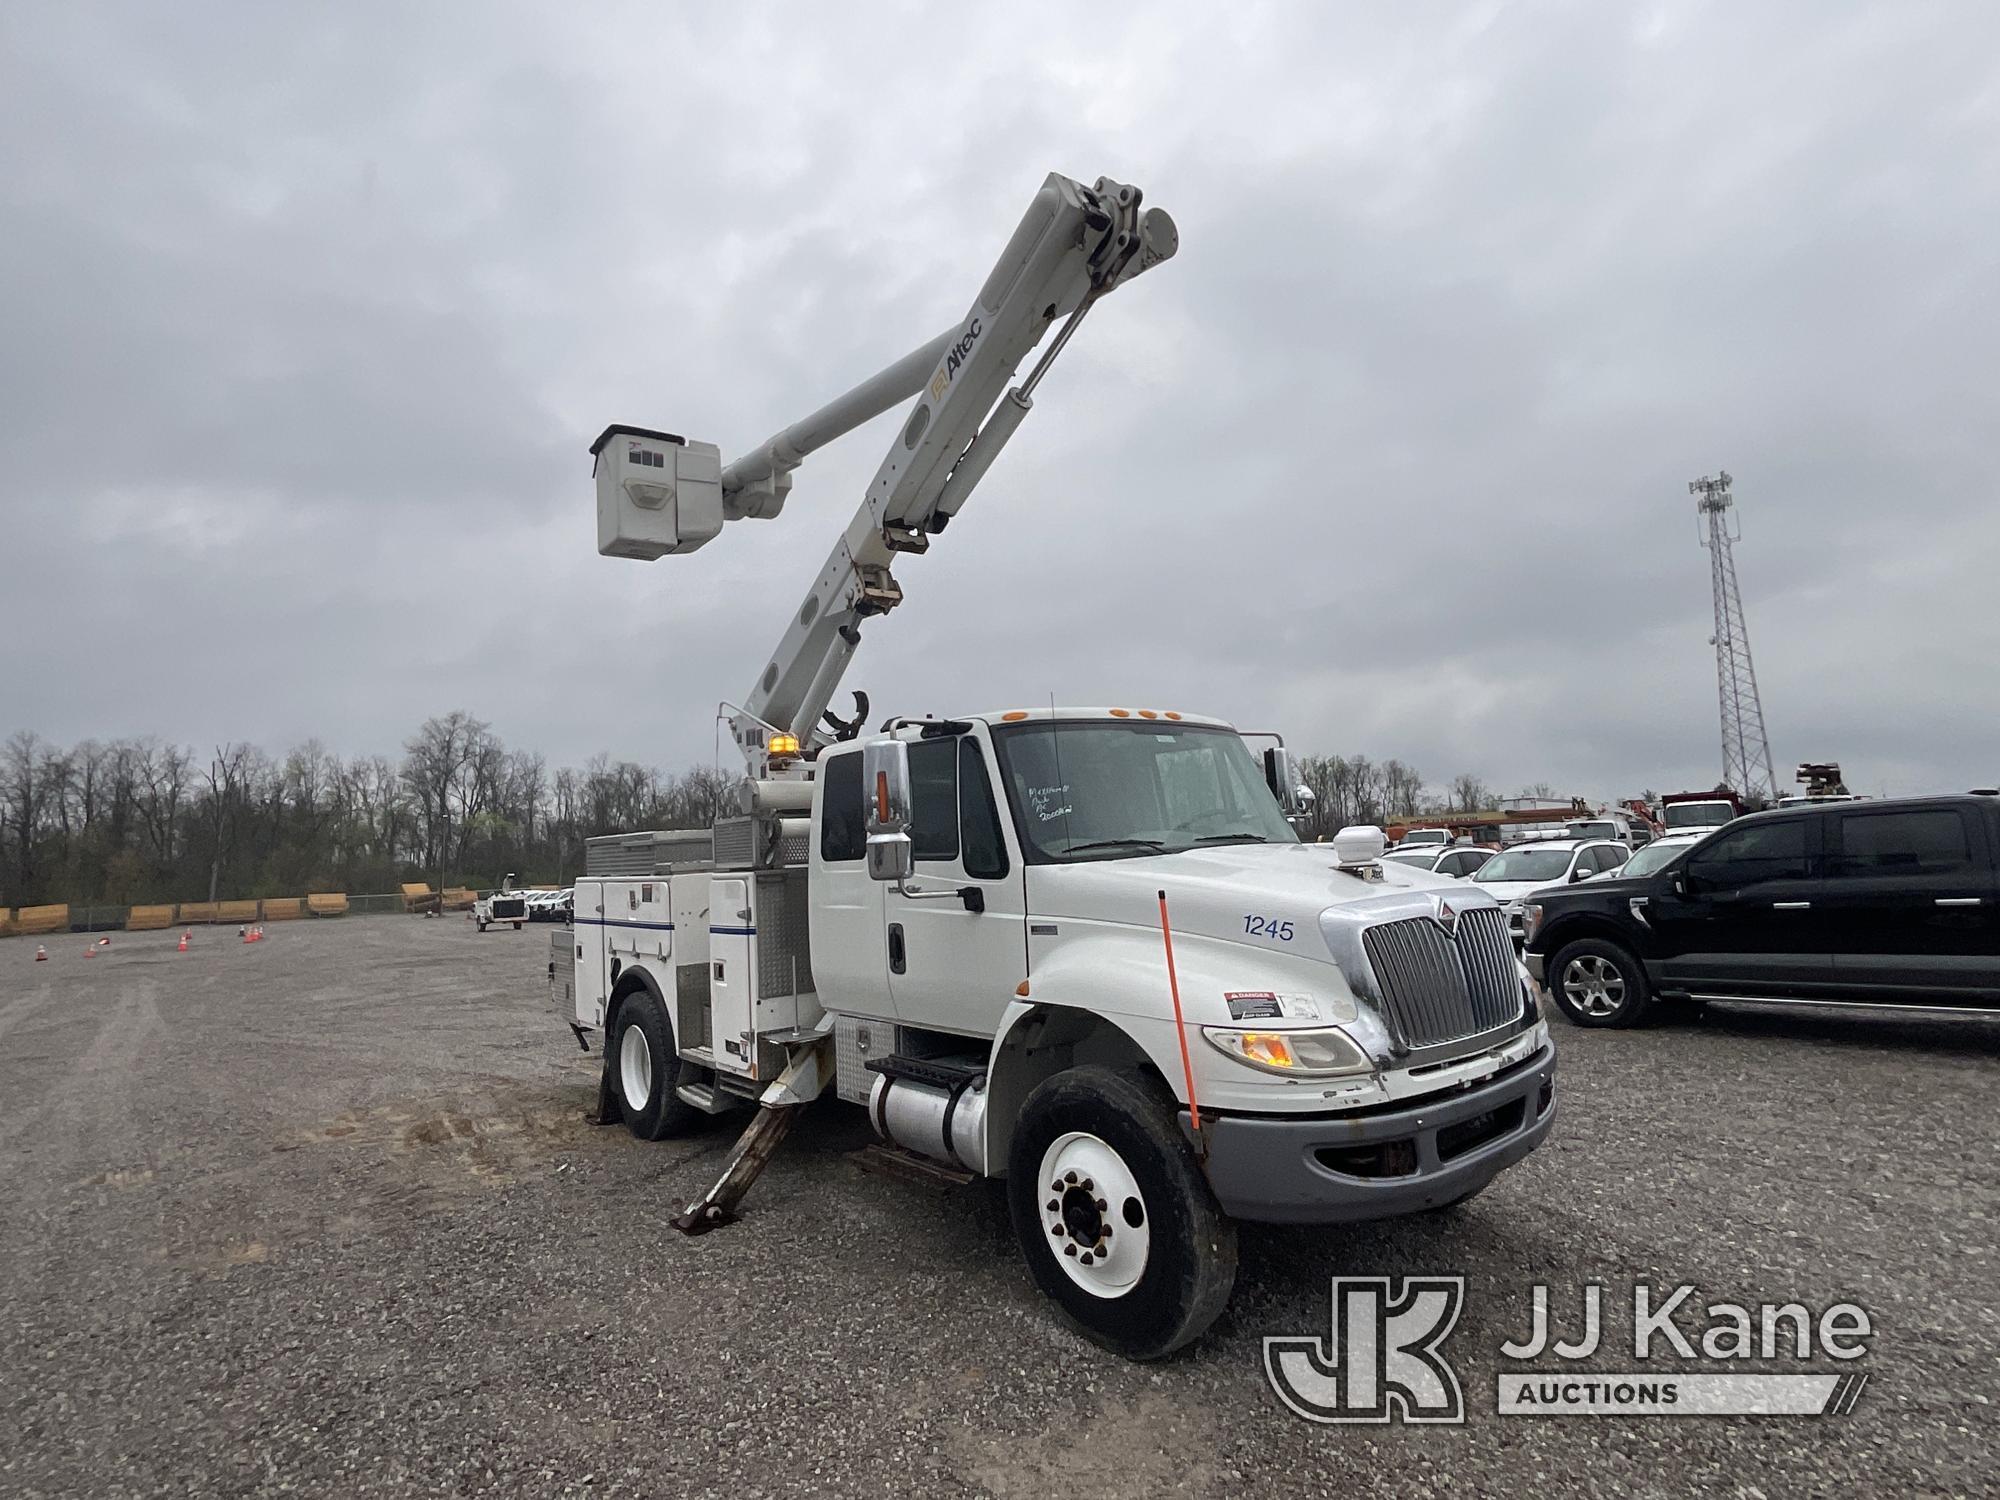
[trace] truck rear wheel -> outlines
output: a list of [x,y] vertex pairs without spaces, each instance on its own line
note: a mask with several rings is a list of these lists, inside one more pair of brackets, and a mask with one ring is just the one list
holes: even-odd
[[1032,1277],[1080,1333],[1129,1360],[1159,1359],[1195,1339],[1219,1317],[1233,1288],[1237,1262],[1236,1227],[1221,1213],[1177,1119],[1177,1105],[1164,1091],[1129,1073],[1085,1066],[1057,1074],[1030,1093],[1015,1130],[1008,1163],[1010,1214]]
[[648,988],[633,991],[620,1007],[605,1058],[620,1116],[630,1133],[643,1140],[659,1140],[685,1131],[701,1113],[675,1093],[683,1075],[672,1029],[661,1005]]

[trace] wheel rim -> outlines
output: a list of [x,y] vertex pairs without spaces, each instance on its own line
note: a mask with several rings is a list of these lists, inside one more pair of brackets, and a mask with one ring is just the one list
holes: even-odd
[[1098,1136],[1073,1131],[1054,1140],[1043,1155],[1037,1184],[1039,1218],[1057,1264],[1074,1283],[1096,1297],[1111,1299],[1127,1294],[1143,1276],[1149,1256],[1151,1218],[1135,1176],[1116,1151]]
[[621,1082],[627,1104],[634,1112],[645,1109],[651,1098],[653,1083],[653,1064],[649,1046],[643,1028],[634,1023],[626,1028],[620,1047]]
[[1564,997],[1576,1010],[1593,1017],[1608,1017],[1622,1007],[1627,993],[1627,982],[1617,964],[1599,955],[1585,955],[1571,959],[1564,969],[1561,984]]

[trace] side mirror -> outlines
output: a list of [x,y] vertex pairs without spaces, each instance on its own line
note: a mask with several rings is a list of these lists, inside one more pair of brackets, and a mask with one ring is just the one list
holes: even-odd
[[1571,883],[1579,883],[1590,879],[1595,872],[1590,870],[1578,869],[1571,873]]
[[907,744],[891,737],[869,741],[863,748],[863,786],[866,809],[866,859],[869,876],[874,880],[899,883],[908,878],[914,869],[913,845],[908,831],[911,820],[911,786]]
[[1316,798],[1301,780],[1296,758],[1285,746],[1275,746],[1264,751],[1264,768],[1266,780],[1287,819],[1307,817]]

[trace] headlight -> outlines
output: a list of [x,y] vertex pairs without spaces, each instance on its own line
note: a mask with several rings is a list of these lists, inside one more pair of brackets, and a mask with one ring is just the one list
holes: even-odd
[[1535,936],[1542,920],[1544,907],[1539,903],[1529,903],[1523,908],[1524,942],[1531,942]]
[[1373,1065],[1346,1033],[1338,1029],[1263,1031],[1204,1028],[1202,1033],[1211,1045],[1239,1062],[1275,1074],[1306,1077],[1370,1071]]

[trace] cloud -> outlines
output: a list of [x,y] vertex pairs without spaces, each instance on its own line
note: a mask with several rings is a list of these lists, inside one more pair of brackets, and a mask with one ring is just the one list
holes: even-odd
[[909,603],[869,629],[850,679],[887,712],[1133,700],[1224,714],[1306,745],[1602,795],[1710,784],[1718,772],[1707,574],[1685,481],[1725,465],[1739,478],[1744,593],[1777,763],[1837,756],[1860,788],[1906,792],[1992,782],[1994,722],[1980,686],[1997,649],[1992,250],[2000,173],[2000,22],[1964,9],[1676,6],[1091,11],[602,10],[352,6],[313,17],[220,3],[155,12],[76,6],[11,13],[0,58],[0,129],[23,146],[0,173],[0,561],[5,718],[58,738],[140,732],[392,750],[423,715],[462,705],[559,761],[612,753],[672,765],[711,756],[715,702],[744,694],[890,441],[892,417],[811,460],[779,522],[740,525],[700,553],[644,566],[595,556],[586,443],[610,420],[665,426],[742,450],[958,318],[1045,171],[1135,180],[1180,222],[1183,253],[1097,310],[1042,387],[1034,416],[950,533],[899,570]]

